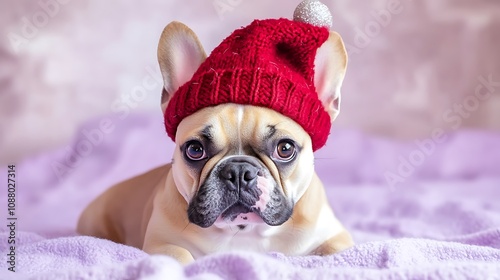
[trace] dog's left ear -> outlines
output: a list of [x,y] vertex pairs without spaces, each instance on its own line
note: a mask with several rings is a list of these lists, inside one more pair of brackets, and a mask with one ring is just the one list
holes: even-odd
[[165,112],[168,103],[172,96],[177,90],[181,86],[185,83],[190,80],[197,69],[206,58],[206,54],[195,33],[188,27],[182,23],[174,21],[167,25],[162,32],[159,42],[157,54],[161,72],[164,82],[164,88],[162,94],[161,103],[162,111]]
[[346,70],[347,66],[347,53],[343,42],[340,35],[338,33],[331,31],[328,39],[318,50],[315,59],[315,75],[314,80],[317,93],[326,111],[330,114],[331,120],[333,122],[339,113],[340,107],[341,93],[340,91]]

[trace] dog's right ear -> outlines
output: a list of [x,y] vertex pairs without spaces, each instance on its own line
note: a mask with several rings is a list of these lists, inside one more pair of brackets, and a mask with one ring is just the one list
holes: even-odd
[[187,26],[179,22],[174,21],[167,25],[162,32],[159,42],[157,54],[161,72],[164,82],[164,88],[162,93],[161,104],[162,110],[164,113],[168,103],[172,96],[177,90],[181,86],[189,80],[190,80],[197,69],[206,58],[206,54],[195,33]]

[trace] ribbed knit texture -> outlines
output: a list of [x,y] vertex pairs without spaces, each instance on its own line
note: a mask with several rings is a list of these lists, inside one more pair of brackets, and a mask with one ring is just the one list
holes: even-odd
[[314,61],[317,49],[326,41],[329,35],[328,29],[286,19],[269,19],[267,20],[255,20],[249,26],[236,30],[220,44],[200,66],[191,79],[179,88],[170,101],[165,112],[165,124],[168,135],[175,141],[176,128],[184,118],[203,108],[226,103],[246,104],[270,108],[292,119],[302,126],[311,137],[313,150],[323,147],[330,133],[331,120],[318,97],[314,84]]

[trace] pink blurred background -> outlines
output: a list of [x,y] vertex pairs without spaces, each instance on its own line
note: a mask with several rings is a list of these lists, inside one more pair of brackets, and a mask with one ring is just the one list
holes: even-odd
[[[164,26],[172,20],[182,21],[195,30],[208,53],[234,29],[248,24],[254,19],[290,17],[299,1],[229,0],[201,1],[190,0],[180,1],[86,1],[68,0],[14,1],[0,0],[0,87],[0,163],[18,162],[24,159],[68,144],[84,122],[112,113],[155,112],[161,121],[159,102],[161,89],[156,58],[156,49],[159,36]],[[500,130],[500,5],[497,1],[479,0],[474,1],[440,0],[377,0],[371,1],[353,0],[324,1],[331,9],[334,20],[334,29],[342,35],[351,57],[343,89],[342,113],[333,127],[353,129],[380,136],[405,140],[429,138],[435,129],[451,131],[462,129]],[[127,101],[147,77],[157,82],[148,88],[134,101]]]

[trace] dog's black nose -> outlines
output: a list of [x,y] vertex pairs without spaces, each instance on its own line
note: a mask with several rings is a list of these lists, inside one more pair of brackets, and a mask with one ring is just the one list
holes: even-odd
[[222,169],[220,173],[221,178],[225,181],[228,187],[232,190],[246,190],[255,186],[259,170],[259,168],[252,164],[248,162],[240,161],[231,161],[226,164]]

